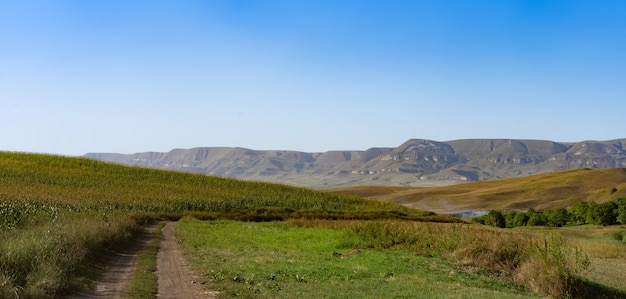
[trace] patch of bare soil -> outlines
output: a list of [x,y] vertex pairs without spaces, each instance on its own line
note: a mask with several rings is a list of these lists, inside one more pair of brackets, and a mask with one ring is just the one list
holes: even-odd
[[117,252],[115,257],[102,278],[95,282],[96,288],[84,291],[73,295],[67,298],[74,299],[87,299],[96,298],[100,299],[109,298],[121,298],[129,280],[135,270],[138,256],[150,243],[153,233],[157,226],[155,223],[145,229],[143,232],[138,235],[133,245],[123,251]]
[[205,290],[202,285],[198,283],[198,278],[191,273],[183,257],[183,254],[175,237],[174,232],[176,222],[169,222],[162,228],[162,239],[157,257],[157,265],[158,289],[157,298],[161,298],[174,299],[179,298],[183,299],[190,298],[216,298],[220,292]]

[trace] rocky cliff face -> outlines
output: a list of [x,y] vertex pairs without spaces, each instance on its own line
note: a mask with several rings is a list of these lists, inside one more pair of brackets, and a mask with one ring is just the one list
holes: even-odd
[[176,149],[166,153],[149,152],[125,155],[121,154],[91,153],[84,155],[89,158],[137,166],[149,167],[253,180],[273,181],[317,188],[326,188],[359,185],[431,186],[509,177],[515,177],[561,170],[584,168],[626,168],[626,139],[603,141],[586,141],[575,143],[562,143],[538,140],[473,139],[444,142],[419,139],[411,139],[396,148],[374,148],[363,151],[331,151],[323,153],[311,153],[292,151],[259,151],[242,148],[211,147],[187,149]]

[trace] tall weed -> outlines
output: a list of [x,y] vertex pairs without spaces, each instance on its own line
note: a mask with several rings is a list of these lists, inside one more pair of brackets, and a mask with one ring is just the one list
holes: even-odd
[[531,289],[541,294],[556,297],[576,297],[583,291],[579,289],[580,277],[588,270],[590,262],[587,254],[578,249],[567,245],[560,236],[552,235],[550,237],[544,238],[543,242],[539,241],[533,242],[529,252],[529,257],[523,261],[520,266],[515,272],[515,278],[518,282],[526,285]]
[[525,287],[542,295],[554,297],[576,297],[579,292],[579,277],[588,269],[589,259],[586,254],[568,244],[559,236],[554,235],[542,239],[528,235],[468,225],[411,222],[399,221],[370,221],[353,223],[346,228],[347,234],[352,237],[353,246],[359,246],[375,248],[384,248],[399,247],[412,249],[421,255],[446,257],[454,261],[460,265],[477,268]]
[[8,293],[15,294],[15,298],[52,298],[57,296],[58,292],[69,287],[72,281],[72,277],[78,273],[84,262],[88,260],[91,254],[101,248],[106,247],[129,237],[136,224],[130,217],[121,213],[115,213],[108,216],[108,221],[90,214],[80,215],[71,215],[65,214],[64,220],[37,226],[32,226],[19,230],[1,233],[3,241],[0,245],[0,293],[4,295]]

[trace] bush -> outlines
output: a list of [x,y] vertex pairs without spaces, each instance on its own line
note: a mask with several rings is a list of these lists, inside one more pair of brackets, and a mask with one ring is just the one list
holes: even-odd
[[504,216],[501,212],[493,210],[491,210],[487,215],[486,219],[485,224],[495,227],[501,228],[505,228],[506,226],[506,221]]
[[590,203],[587,218],[587,222],[596,225],[614,225],[617,221],[617,212],[618,208],[616,203],[613,201],[601,204]]
[[626,224],[626,197],[624,197],[616,200],[617,210],[617,222],[621,223],[622,224]]
[[570,222],[579,223],[586,223],[589,208],[589,204],[586,202],[578,202],[568,211],[569,217]]
[[536,213],[532,213],[529,218],[527,224],[529,226],[542,226],[547,224],[545,217],[542,213],[534,212]]
[[552,235],[549,239],[545,239],[541,242],[534,243],[529,253],[529,258],[524,261],[516,272],[516,278],[521,283],[526,283],[532,289],[543,295],[560,298],[574,298],[579,297],[578,292],[585,291],[579,289],[580,277],[588,268],[590,263],[588,256],[578,249],[567,246],[562,238]]
[[563,208],[558,208],[560,209],[552,210],[548,210],[544,211],[544,213],[546,220],[547,225],[559,227],[565,226],[567,224],[568,218],[568,211]]
[[623,239],[623,234],[620,232],[616,232],[612,234],[612,238],[613,240],[622,241]]
[[578,278],[589,267],[589,259],[582,251],[571,247],[559,236],[553,236],[540,240],[528,235],[504,232],[500,230],[484,229],[475,227],[452,224],[442,224],[389,221],[360,222],[346,223],[346,230],[353,240],[350,246],[376,248],[407,248],[415,250],[418,255],[447,257],[462,265],[475,267],[526,287],[544,296],[557,297],[577,297],[578,293],[584,291],[578,284]]
[[527,224],[529,218],[527,214],[525,213],[517,213],[514,217],[513,222],[513,226],[515,227],[528,225]]
[[505,222],[506,224],[506,228],[511,228],[515,227],[515,225],[514,221],[515,217],[518,213],[514,211],[511,211],[504,213]]

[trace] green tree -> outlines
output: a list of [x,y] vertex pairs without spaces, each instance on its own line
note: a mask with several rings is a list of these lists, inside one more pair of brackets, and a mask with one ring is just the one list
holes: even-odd
[[543,212],[546,222],[547,225],[552,226],[561,227],[567,224],[568,218],[568,214],[567,210],[563,208],[558,208],[560,209],[552,210],[547,210]]
[[589,202],[587,211],[586,218],[585,222],[588,223],[593,224],[595,221],[596,216],[598,213],[598,204],[594,202]]
[[491,210],[487,215],[486,219],[485,224],[492,226],[501,228],[505,228],[506,226],[506,221],[504,215],[500,212],[495,210]]
[[518,213],[515,211],[511,211],[504,213],[505,223],[506,228],[511,228],[515,227],[514,220],[515,217]]
[[611,225],[616,223],[617,219],[617,213],[618,209],[617,205],[615,201],[605,203],[601,204],[591,203],[589,205],[589,210],[587,220],[587,222],[597,225]]
[[617,206],[617,222],[621,223],[622,224],[626,224],[626,197],[621,197],[623,198],[620,198],[615,201]]
[[523,226],[527,225],[527,224],[529,217],[526,213],[522,212],[518,212],[520,213],[516,213],[513,220],[513,226],[516,227]]
[[546,220],[544,215],[542,214],[544,213],[537,212],[530,214],[527,224],[529,226],[541,226],[546,225]]
[[589,204],[586,202],[582,202],[582,201],[577,203],[571,208],[570,209],[568,213],[570,222],[577,223],[582,223],[582,224],[586,223],[589,208]]

